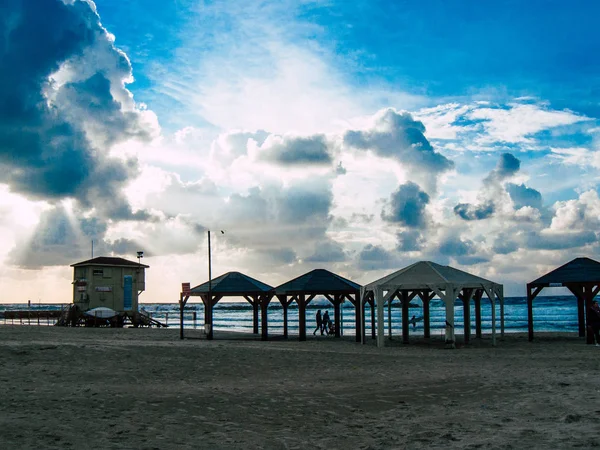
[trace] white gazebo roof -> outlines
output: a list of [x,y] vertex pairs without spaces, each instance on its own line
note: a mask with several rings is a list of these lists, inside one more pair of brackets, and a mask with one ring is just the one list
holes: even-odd
[[449,266],[445,266],[429,261],[420,261],[404,268],[373,282],[367,284],[363,290],[370,291],[377,287],[387,290],[406,289],[410,290],[439,288],[444,289],[449,284],[462,288],[479,288],[498,289],[501,285],[488,280],[454,268]]
[[[398,292],[417,291],[432,291],[441,298],[445,305],[446,313],[446,345],[454,348],[454,302],[461,292],[463,301],[468,303],[474,292],[478,290],[485,291],[491,302],[492,310],[492,342],[495,346],[495,299],[499,298],[501,309],[501,328],[503,333],[504,327],[503,296],[503,286],[497,283],[448,266],[444,266],[430,261],[422,261],[413,264],[373,282],[367,284],[361,290],[361,309],[365,301],[366,293],[371,292],[377,309],[377,346],[384,347],[384,303],[388,302],[388,323],[391,323],[391,303],[394,297]],[[363,344],[364,342],[364,319],[363,321]],[[389,326],[391,337],[391,324]]]

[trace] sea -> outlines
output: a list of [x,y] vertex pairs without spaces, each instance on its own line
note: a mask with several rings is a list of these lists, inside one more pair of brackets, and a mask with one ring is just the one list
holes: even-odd
[[[559,332],[578,332],[577,304],[575,296],[538,296],[533,303],[534,327],[536,331]],[[213,311],[214,330],[252,332],[252,307],[247,301],[220,301]],[[507,297],[504,302],[505,318],[505,333],[527,332],[527,306],[526,297]],[[154,318],[168,326],[179,327],[179,305],[175,303],[146,303],[140,302],[140,306]],[[430,324],[432,337],[445,332],[445,309],[441,300],[433,299],[430,303]],[[188,302],[184,314],[184,328],[202,328],[204,324],[204,310],[202,302],[194,303]],[[312,332],[315,326],[315,317],[317,310],[328,311],[332,321],[334,317],[334,307],[324,298],[317,297],[307,307],[306,314],[307,332]],[[283,311],[279,301],[272,300],[268,310],[269,335],[283,334]],[[342,335],[355,335],[355,313],[353,304],[346,301],[341,308]],[[482,310],[482,333],[491,333],[491,303],[484,297],[481,302]],[[292,303],[288,308],[288,334],[298,335],[298,311],[296,303]],[[15,303],[13,304],[0,304],[0,324],[21,324],[20,320],[13,321],[4,319],[2,312],[6,310],[28,310],[28,304]],[[392,304],[392,325],[393,333],[401,333],[402,316],[400,302]],[[455,303],[455,328],[457,334],[462,334],[463,326],[463,307],[461,301]],[[420,320],[423,312],[420,300],[414,299],[409,310],[409,319],[413,316]],[[29,307],[32,311],[37,309],[44,310],[63,308],[67,305],[54,304],[32,303]],[[416,321],[416,327],[411,325],[410,334],[423,335],[423,321]],[[366,333],[370,333],[370,307],[365,307]],[[475,307],[471,301],[471,311],[472,333],[475,329]],[[500,331],[500,307],[496,303],[496,327]],[[385,312],[385,325],[387,334],[388,318],[387,306]],[[52,325],[52,323],[41,321],[39,325]],[[22,324],[28,324],[25,318]]]

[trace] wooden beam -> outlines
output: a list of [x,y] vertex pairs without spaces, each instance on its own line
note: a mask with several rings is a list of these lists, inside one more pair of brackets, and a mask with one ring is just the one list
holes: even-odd
[[583,291],[581,287],[577,285],[571,284],[566,284],[565,287],[567,287],[572,294],[576,297],[578,313],[578,327],[579,337],[585,337],[586,335],[585,307],[585,301]]
[[370,302],[371,318],[371,335],[372,339],[376,339],[376,327],[375,310],[375,306],[374,295],[371,304]]
[[335,337],[337,338],[341,337],[340,331],[341,327],[341,309],[340,311],[342,297],[339,294],[334,296],[334,305]]
[[184,338],[184,319],[183,317],[184,309],[188,297],[184,299],[184,294],[180,292],[180,299],[179,303],[180,309],[180,339],[183,340]]
[[465,344],[468,344],[470,340],[470,332],[471,328],[470,319],[470,301],[472,297],[474,292],[474,288],[466,288],[462,290],[463,294],[461,295],[463,304],[463,310],[464,332],[464,340]]
[[483,289],[476,289],[474,296],[475,314],[476,334],[476,338],[481,339],[482,337],[482,328],[481,305],[481,301],[484,291]]
[[362,336],[362,323],[361,318],[362,312],[360,307],[360,303],[359,299],[360,293],[355,294],[355,300],[353,303],[355,307],[355,342],[361,342]]
[[528,337],[529,341],[533,341],[534,336],[533,315],[533,299],[538,295],[542,288],[540,287],[536,287],[534,288],[528,284],[527,287],[527,296],[528,318]]
[[253,310],[253,334],[258,334],[258,324],[259,316],[258,318],[259,309],[259,305],[257,297],[255,297],[254,299],[253,297],[253,302],[251,302]]
[[268,308],[270,301],[272,297],[270,294],[262,294],[264,295],[259,295],[257,299],[260,305],[261,311],[261,340],[268,340]]
[[298,304],[299,314],[299,341],[306,341],[306,299],[304,294],[300,294],[298,300],[297,299]]
[[434,294],[432,291],[426,290],[421,291],[417,291],[417,294],[420,298],[423,304],[423,309],[424,331],[424,338],[430,338],[430,300],[433,298]]

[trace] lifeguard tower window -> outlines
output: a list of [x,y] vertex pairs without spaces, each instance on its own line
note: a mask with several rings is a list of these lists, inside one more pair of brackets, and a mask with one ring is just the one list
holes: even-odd
[[93,276],[98,276],[102,277],[103,275],[103,269],[93,269]]

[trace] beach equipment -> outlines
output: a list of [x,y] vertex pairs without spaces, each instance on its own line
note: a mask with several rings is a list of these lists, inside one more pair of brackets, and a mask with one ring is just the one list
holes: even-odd
[[533,301],[538,294],[546,287],[565,287],[577,298],[578,314],[579,337],[585,337],[587,329],[587,344],[593,344],[593,337],[592,333],[588,328],[588,319],[593,300],[600,290],[600,263],[587,257],[579,257],[549,272],[535,280],[527,284],[528,324],[528,330],[529,340],[532,341],[534,336],[533,317]]
[[356,307],[356,341],[360,342],[359,326],[360,322],[359,297],[361,285],[324,269],[315,269],[280,285],[275,288],[275,293],[284,310],[284,336],[287,337],[287,307],[296,300],[299,310],[299,341],[306,341],[306,307],[317,295],[321,295],[331,302],[334,307],[335,337],[341,337],[341,310],[340,306],[343,301],[348,300]]
[[244,297],[253,307],[253,333],[258,335],[258,311],[261,310],[262,339],[267,339],[267,329],[268,325],[267,308],[274,294],[272,287],[262,282],[240,272],[229,272],[188,290],[187,283],[183,283],[182,290],[180,294],[180,336],[183,340],[183,312],[188,300],[191,296],[199,296],[204,304],[205,327],[207,339],[213,339],[214,335],[213,322],[213,308],[223,297]]
[[422,261],[413,264],[366,285],[361,289],[360,302],[363,343],[365,343],[364,331],[365,327],[364,316],[364,304],[371,305],[372,330],[375,334],[375,308],[377,308],[377,347],[384,347],[384,304],[388,304],[388,336],[392,338],[391,319],[391,303],[396,298],[402,302],[402,333],[404,342],[408,344],[409,326],[408,309],[410,301],[418,295],[423,303],[424,333],[425,338],[430,337],[429,320],[429,302],[437,295],[445,304],[447,326],[445,334],[446,347],[455,348],[454,313],[454,303],[457,298],[464,303],[464,330],[465,342],[469,343],[470,331],[470,302],[472,298],[475,302],[477,337],[481,337],[481,329],[480,304],[482,296],[486,294],[492,304],[492,344],[496,345],[495,308],[496,299],[500,303],[501,334],[504,335],[504,301],[502,285],[457,269],[428,261]]
[[94,317],[105,319],[114,317],[119,314],[119,313],[114,310],[110,308],[104,307],[97,307],[86,311],[84,311],[84,314],[89,316]]

